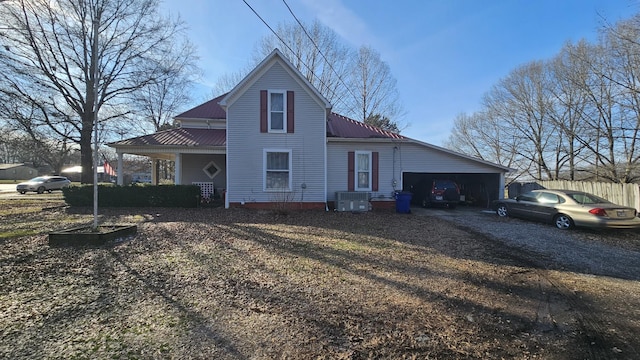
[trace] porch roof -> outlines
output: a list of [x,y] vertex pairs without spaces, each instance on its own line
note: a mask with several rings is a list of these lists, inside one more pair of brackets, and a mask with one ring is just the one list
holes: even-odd
[[192,147],[205,147],[226,146],[226,129],[181,128],[177,128],[158,132],[152,134],[136,137],[107,144],[113,147],[145,146]]

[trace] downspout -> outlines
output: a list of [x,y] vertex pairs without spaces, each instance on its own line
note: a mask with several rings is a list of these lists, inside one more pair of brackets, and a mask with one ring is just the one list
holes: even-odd
[[[225,126],[226,131],[225,132],[225,165],[226,175],[225,173],[226,181],[226,186],[224,196],[224,203],[225,209],[229,209],[229,198],[230,190],[229,188],[231,184],[229,175],[230,173],[229,169],[230,165],[228,150],[229,146],[229,138],[228,121],[224,120],[226,121]],[[227,112],[227,119],[228,117],[228,110]],[[227,110],[225,107],[225,111]]]
[[324,152],[324,191],[325,207],[325,211],[327,212],[329,211],[327,197],[328,192],[327,189],[327,181],[328,175],[327,162],[328,164],[327,157],[327,153],[328,141],[326,135],[326,130],[324,135],[325,139]]
[[325,117],[325,121],[324,142],[324,190],[325,212],[329,212],[327,197],[328,193],[327,187],[328,187],[327,180],[328,182],[328,168],[327,163],[328,165],[327,154],[328,143],[327,134],[327,127],[330,126],[329,122],[330,110],[331,109],[327,109]]

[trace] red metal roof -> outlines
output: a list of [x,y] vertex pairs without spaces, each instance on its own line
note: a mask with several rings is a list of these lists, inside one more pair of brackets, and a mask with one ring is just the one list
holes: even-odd
[[220,129],[184,128],[176,128],[134,138],[118,141],[108,145],[123,146],[201,146],[205,147],[218,146],[226,146],[226,129]]
[[354,138],[367,139],[372,138],[405,139],[406,137],[395,133],[384,130],[380,128],[369,125],[362,122],[351,119],[336,113],[331,113],[327,122],[327,137],[350,138]]
[[[202,129],[179,128],[117,142],[112,145],[130,145],[134,146],[153,145],[196,146],[224,146],[226,142],[226,130]],[[327,119],[327,137],[351,139],[407,139],[404,136],[363,123],[332,112]],[[192,119],[225,119],[227,114],[218,103],[228,94],[224,94],[219,96],[180,114],[175,118]]]
[[226,93],[202,104],[197,106],[178,115],[174,118],[183,118],[196,119],[200,118],[205,119],[226,119],[226,113],[224,109],[218,103],[228,94]]

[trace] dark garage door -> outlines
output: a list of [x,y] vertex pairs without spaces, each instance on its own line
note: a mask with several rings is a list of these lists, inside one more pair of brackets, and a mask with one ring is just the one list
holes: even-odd
[[482,207],[486,208],[490,207],[491,201],[498,199],[498,195],[500,184],[500,174],[452,173],[425,173],[403,172],[403,190],[413,192],[412,203],[417,205],[421,204],[434,179],[447,179],[455,181],[460,186],[461,197],[466,205]]

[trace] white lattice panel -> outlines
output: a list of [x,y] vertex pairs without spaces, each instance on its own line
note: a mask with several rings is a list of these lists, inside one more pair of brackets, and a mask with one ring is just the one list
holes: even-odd
[[192,182],[193,185],[197,185],[199,186],[201,190],[201,194],[202,198],[212,198],[214,193],[214,183],[212,182]]

